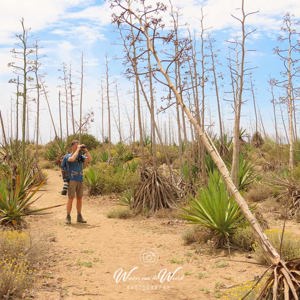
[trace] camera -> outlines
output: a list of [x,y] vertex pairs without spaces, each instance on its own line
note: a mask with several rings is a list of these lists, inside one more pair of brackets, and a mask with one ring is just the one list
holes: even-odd
[[67,195],[69,184],[69,182],[68,181],[64,181],[63,190],[62,188],[61,195]]
[[82,164],[85,160],[84,153],[80,152],[77,158],[78,163],[79,162],[82,162]]
[[63,188],[61,192],[61,195],[67,195],[68,188],[69,184],[69,179],[68,172],[64,170],[62,170],[62,175],[63,181],[64,183]]

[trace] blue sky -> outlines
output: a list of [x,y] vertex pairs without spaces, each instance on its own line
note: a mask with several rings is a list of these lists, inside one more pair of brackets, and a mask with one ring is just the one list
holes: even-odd
[[[122,63],[122,48],[119,44],[119,38],[114,26],[110,22],[111,11],[109,5],[103,1],[97,0],[0,0],[0,85],[1,95],[0,108],[5,118],[5,122],[9,128],[10,121],[11,99],[14,99],[14,85],[7,83],[13,76],[12,70],[6,66],[12,59],[10,51],[16,44],[15,34],[20,32],[19,18],[24,17],[26,26],[31,28],[30,34],[33,40],[37,39],[45,57],[41,61],[43,65],[42,69],[47,74],[45,79],[48,86],[50,103],[56,120],[58,120],[57,98],[60,82],[58,78],[62,75],[58,70],[64,61],[67,65],[72,64],[75,86],[75,93],[78,100],[78,91],[81,52],[84,52],[84,112],[95,111],[95,121],[91,126],[91,132],[100,137],[101,118],[100,111],[100,82],[104,79],[105,67],[105,56],[107,55],[110,65],[111,96],[113,104],[114,116],[116,112],[115,81],[120,86],[119,94],[122,108],[122,122],[128,134],[128,120],[126,110],[132,118],[132,85],[122,74],[124,70]],[[283,15],[288,12],[292,13],[299,21],[300,15],[300,2],[296,0],[279,0],[275,1],[245,0],[246,11],[260,11],[255,16],[249,17],[249,25],[257,31],[249,38],[248,47],[257,51],[248,54],[247,60],[252,67],[256,67],[253,73],[257,101],[262,113],[265,125],[271,133],[273,122],[269,89],[267,82],[270,76],[278,78],[282,67],[281,62],[273,53],[273,48],[278,45],[277,38],[281,24]],[[211,28],[211,34],[217,40],[216,47],[221,50],[219,59],[223,65],[220,69],[223,73],[225,78],[222,93],[224,99],[230,88],[226,79],[228,75],[226,59],[228,45],[225,41],[233,38],[238,30],[238,23],[231,17],[231,13],[238,15],[239,0],[188,0],[184,1],[174,0],[173,5],[181,9],[182,23],[188,23],[191,30],[197,32],[199,28],[201,6],[204,10],[206,27]],[[44,102],[42,109],[42,129],[41,142],[46,142],[54,136]],[[250,100],[244,105],[242,125],[250,131],[253,120],[252,103],[246,92],[245,98]],[[231,132],[232,122],[232,110],[229,102],[223,102],[224,114],[227,130]],[[208,108],[212,117],[212,123],[216,114],[214,94],[212,88],[207,88],[207,94],[209,99]],[[33,103],[30,103],[30,120],[32,128],[35,120],[35,108]],[[166,114],[158,116],[162,125],[166,120]],[[147,119],[146,105],[144,105],[144,114]],[[119,135],[114,127],[114,138]],[[78,104],[75,111],[78,116]],[[31,128],[31,136],[35,131]],[[170,111],[171,118],[174,112]]]

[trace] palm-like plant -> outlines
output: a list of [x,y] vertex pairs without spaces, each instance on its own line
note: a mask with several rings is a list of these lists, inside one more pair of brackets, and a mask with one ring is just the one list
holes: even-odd
[[243,216],[237,204],[228,193],[226,187],[218,173],[215,170],[213,173],[209,173],[208,185],[200,190],[195,198],[191,200],[189,207],[184,209],[184,214],[181,216],[192,223],[201,225],[213,231],[219,239],[219,245],[223,245],[228,241],[235,230],[243,220]]
[[250,161],[245,159],[241,154],[239,161],[238,180],[238,186],[239,190],[244,190],[254,181],[256,177],[255,175],[254,168]]
[[103,184],[100,176],[99,171],[96,170],[96,168],[91,167],[85,170],[84,179],[86,186],[87,186],[89,191],[89,195],[98,195],[102,193],[103,189]]
[[47,210],[52,208],[61,206],[62,205],[57,205],[49,207],[36,209],[32,209],[31,205],[37,201],[40,197],[35,197],[37,192],[38,192],[43,184],[43,181],[36,185],[31,184],[31,181],[22,179],[20,176],[17,176],[14,182],[1,181],[0,186],[0,224],[18,226],[21,224],[22,218],[27,215],[39,214],[43,214]]

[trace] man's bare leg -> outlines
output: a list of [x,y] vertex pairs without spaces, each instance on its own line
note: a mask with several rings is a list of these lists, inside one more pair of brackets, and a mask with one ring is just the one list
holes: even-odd
[[82,197],[77,197],[77,201],[76,206],[78,215],[79,214],[81,214],[82,206]]
[[69,196],[67,203],[67,213],[66,224],[71,224],[71,217],[70,215],[72,210],[72,206],[73,200],[75,198],[70,198]]
[[82,204],[82,197],[77,197],[77,202],[76,206],[77,210],[77,222],[82,223],[87,223],[83,218],[81,214]]

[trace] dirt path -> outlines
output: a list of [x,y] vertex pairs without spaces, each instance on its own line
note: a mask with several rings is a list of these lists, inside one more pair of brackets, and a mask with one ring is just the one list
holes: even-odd
[[[188,246],[184,246],[181,234],[187,229],[189,225],[156,218],[137,218],[124,220],[107,218],[106,214],[116,205],[114,201],[108,197],[89,199],[85,197],[83,213],[89,224],[78,224],[74,223],[76,212],[73,206],[73,225],[65,225],[65,207],[55,208],[52,214],[30,218],[30,229],[33,235],[41,235],[49,237],[51,244],[48,251],[51,259],[48,270],[44,270],[40,279],[37,283],[37,289],[34,294],[35,299],[96,299],[111,300],[118,299],[141,300],[170,300],[214,299],[219,296],[219,289],[227,287],[253,278],[261,273],[264,268],[245,262],[251,262],[242,254],[233,254],[229,260],[228,255],[209,256],[201,253],[201,249],[196,253],[194,249]],[[49,170],[47,187],[37,205],[42,207],[66,202],[66,197],[60,194],[62,182],[58,171]]]

